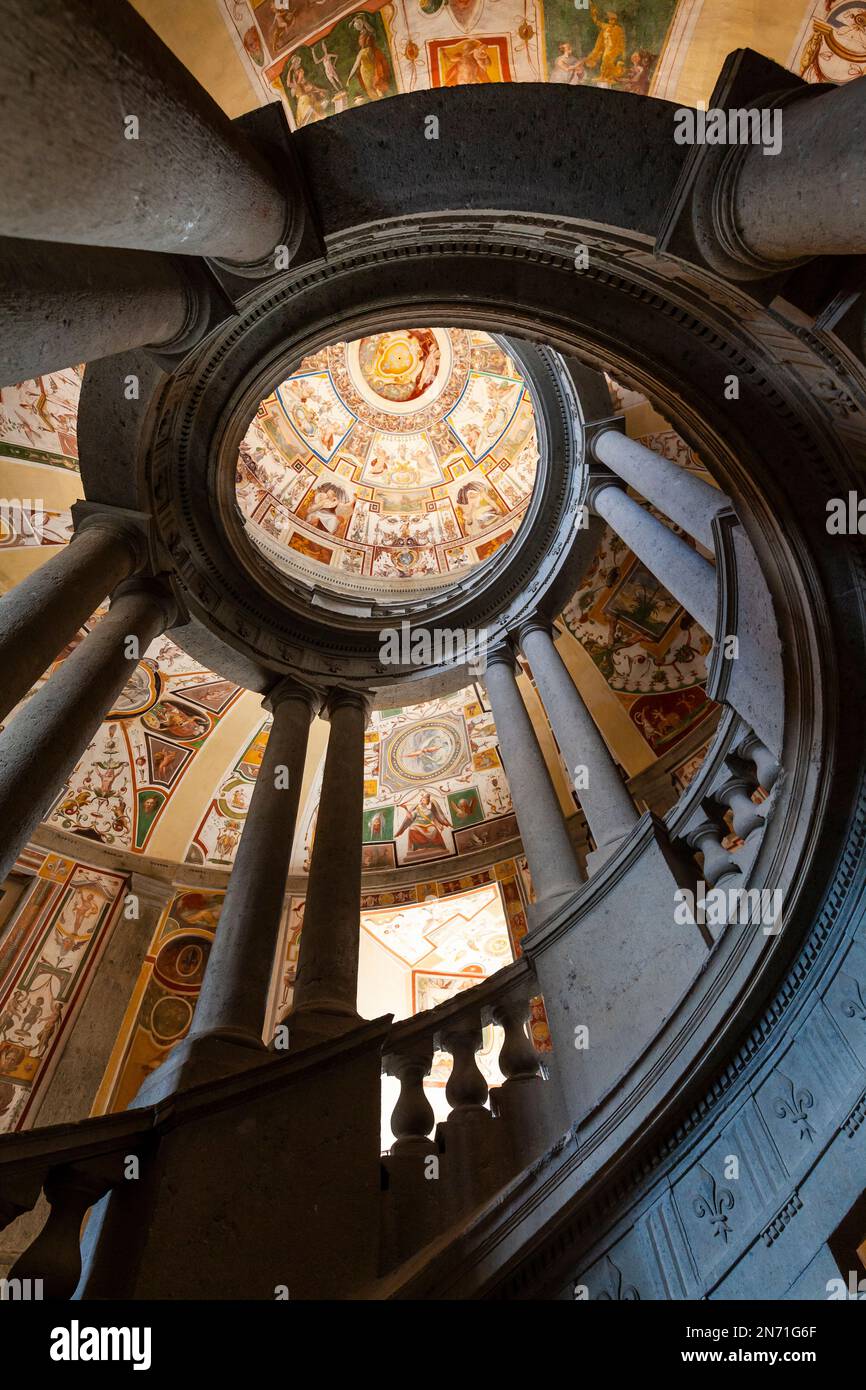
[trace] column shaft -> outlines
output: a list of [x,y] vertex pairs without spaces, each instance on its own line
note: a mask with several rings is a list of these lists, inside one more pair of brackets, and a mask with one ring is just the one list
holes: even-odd
[[782,263],[806,256],[866,253],[866,78],[862,77],[819,95],[804,98],[782,108],[782,145],[777,155],[764,155],[760,145],[749,145],[733,175],[730,203],[734,225],[747,250],[765,260]]
[[[120,246],[249,261],[265,258],[285,237],[287,203],[272,171],[193,77],[126,0],[11,0],[4,8],[3,43],[0,47],[0,87],[4,95],[4,138],[0,156],[0,184],[4,190],[0,233],[83,245]],[[21,157],[25,150],[38,150],[38,158]]]
[[516,681],[513,659],[506,651],[489,653],[485,679],[518,825],[534,884],[536,900],[531,913],[536,925],[581,888],[582,880],[556,794]]
[[617,533],[686,610],[711,635],[715,633],[717,581],[715,567],[617,485],[597,486],[592,494],[591,506]]
[[730,505],[727,495],[659,454],[612,428],[606,428],[597,434],[592,443],[592,451],[595,457],[695,539],[712,551],[714,545],[712,518]]
[[4,719],[108,594],[133,571],[140,554],[135,535],[130,530],[109,524],[90,524],[76,534],[71,543],[0,598],[0,720]]
[[638,818],[636,810],[604,740],[572,680],[555,646],[548,628],[540,623],[529,623],[520,631],[520,642],[531,668],[544,706],[565,761],[570,780],[574,780],[576,767],[586,767],[588,786],[575,789],[599,850],[615,844],[625,835]]
[[146,252],[74,246],[12,238],[0,239],[0,385],[9,385],[49,372],[142,346],[163,344],[180,335],[187,322],[189,294],[182,277],[168,257]]
[[190,1033],[190,1039],[213,1033],[261,1047],[273,961],[278,938],[313,704],[309,693],[298,687],[295,695],[281,694],[274,706],[273,721],[227,891]]
[[0,736],[0,882],[5,879],[21,849],[51,805],[77,761],[134,670],[137,660],[127,656],[127,638],[136,637],[141,654],[171,619],[172,605],[168,596],[151,587],[127,591],[113,601],[108,614],[34,696]]
[[290,1026],[293,1030],[296,1016],[325,1019],[322,1030],[341,1031],[356,1018],[360,925],[364,744],[366,702],[356,692],[338,691],[329,700],[330,730],[308,886]]

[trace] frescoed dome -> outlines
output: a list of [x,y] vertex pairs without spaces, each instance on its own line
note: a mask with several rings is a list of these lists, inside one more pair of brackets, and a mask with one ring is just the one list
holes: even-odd
[[312,576],[325,569],[383,583],[468,572],[511,540],[522,520],[535,483],[538,451],[534,413],[526,383],[516,363],[484,332],[407,327],[332,346],[304,360],[299,370],[263,401],[239,449],[236,495],[249,537],[274,561]]

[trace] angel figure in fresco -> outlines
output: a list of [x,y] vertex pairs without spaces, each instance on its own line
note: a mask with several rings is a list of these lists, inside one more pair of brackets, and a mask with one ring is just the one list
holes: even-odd
[[586,66],[592,69],[600,65],[598,85],[608,87],[621,80],[624,73],[625,34],[616,11],[608,8],[603,19],[595,5],[591,2],[590,9],[592,19],[599,31],[594,47],[586,59]]
[[362,14],[357,14],[351,22],[358,34],[358,53],[346,82],[347,87],[356,73],[367,97],[371,100],[379,100],[387,94],[390,83],[390,73],[387,60],[377,44],[374,32],[369,22]]
[[447,853],[447,846],[441,833],[442,829],[450,829],[449,823],[439,805],[432,797],[428,790],[421,794],[418,804],[411,812],[404,806],[400,807],[407,812],[403,822],[395,834],[398,839],[405,831],[409,831],[407,857],[432,851]]

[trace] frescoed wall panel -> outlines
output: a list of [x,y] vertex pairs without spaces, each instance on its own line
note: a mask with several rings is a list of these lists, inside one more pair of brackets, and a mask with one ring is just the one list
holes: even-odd
[[[307,2],[282,8],[271,0],[222,0],[224,14],[262,101],[281,100],[294,128],[395,94],[436,87],[542,81],[599,86],[641,94],[650,93],[660,60],[675,28],[676,0],[622,0],[617,5],[575,4],[568,0],[435,0],[369,0],[365,5],[324,2],[314,8]],[[683,0],[678,10],[690,13],[700,6],[700,0]]]
[[4,930],[0,955],[0,1132],[26,1127],[38,1106],[39,1095],[48,1080],[91,979],[102,950],[115,923],[126,884],[126,877],[52,854],[38,855],[38,866],[13,919]]

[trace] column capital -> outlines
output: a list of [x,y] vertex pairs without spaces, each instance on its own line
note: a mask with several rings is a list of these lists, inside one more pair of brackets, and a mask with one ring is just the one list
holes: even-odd
[[600,493],[609,488],[615,488],[621,491],[626,491],[626,485],[614,472],[599,464],[595,464],[591,469],[589,474],[585,502],[592,512],[596,510],[596,501]]
[[278,707],[288,700],[296,700],[304,702],[308,707],[311,720],[319,713],[322,707],[324,696],[322,691],[293,677],[285,677],[272,687],[262,701],[263,708],[274,715]]
[[518,645],[522,648],[526,638],[534,632],[541,632],[553,641],[555,630],[553,619],[543,613],[535,612],[530,616],[521,620],[515,630],[515,639]]
[[114,607],[115,603],[122,598],[148,598],[163,610],[162,633],[177,623],[181,615],[179,605],[168,582],[164,579],[141,575],[124,581],[115,588],[110,598],[110,608]]
[[517,658],[510,640],[499,641],[488,649],[486,656],[486,669],[494,665],[504,665],[514,671],[517,667]]
[[596,449],[597,442],[603,434],[612,432],[626,435],[626,422],[624,414],[616,414],[609,417],[586,423],[584,427],[584,434],[586,445],[586,452],[591,461],[598,461]]
[[353,687],[333,686],[325,695],[320,713],[321,717],[330,721],[338,708],[345,706],[357,708],[363,711],[366,724],[369,720],[372,710],[374,695],[372,691]]
[[126,544],[133,554],[133,570],[144,569],[149,557],[149,538],[150,518],[148,514],[126,509],[91,503],[80,499],[71,508],[74,530],[71,543],[85,533],[98,529],[108,532],[112,537]]

